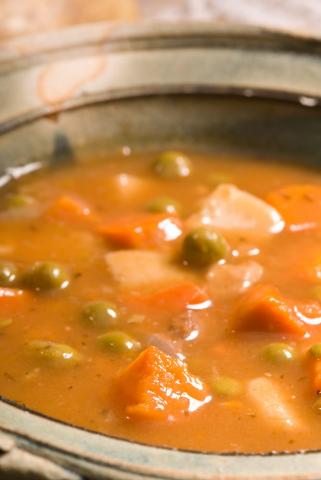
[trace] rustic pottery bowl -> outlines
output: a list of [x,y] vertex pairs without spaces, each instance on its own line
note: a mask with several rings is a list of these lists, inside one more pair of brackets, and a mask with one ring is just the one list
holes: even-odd
[[[275,157],[281,162],[291,160],[316,166],[321,165],[321,41],[252,29],[216,27],[209,24],[144,25],[125,27],[116,27],[100,24],[72,29],[57,34],[43,35],[15,41],[0,48],[0,185],[5,186],[9,181],[38,169],[45,165],[84,160],[86,151],[94,150],[97,156],[107,151],[139,151],[171,146],[208,150],[215,153],[236,152],[253,155],[259,160]],[[0,402],[0,479],[13,478],[76,480],[86,478],[183,480],[236,479],[321,479],[321,452],[311,452],[253,455],[200,453],[153,447],[113,438],[64,424],[28,410],[3,398]]]

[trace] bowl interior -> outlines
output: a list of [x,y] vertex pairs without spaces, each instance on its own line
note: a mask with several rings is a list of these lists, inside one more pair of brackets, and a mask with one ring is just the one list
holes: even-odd
[[[314,166],[321,166],[321,109],[317,107],[310,108],[291,102],[217,95],[185,95],[158,95],[111,101],[46,116],[33,122],[27,123],[0,136],[0,168],[3,174],[9,167],[12,176],[18,176],[48,163],[56,165],[66,161],[85,161],[88,153],[94,152],[96,157],[108,156],[108,152],[119,153],[127,146],[136,153],[174,147],[222,155],[238,154],[263,160],[271,158],[281,162],[287,161]],[[31,164],[30,168],[19,169],[12,171],[13,167],[21,166]]]

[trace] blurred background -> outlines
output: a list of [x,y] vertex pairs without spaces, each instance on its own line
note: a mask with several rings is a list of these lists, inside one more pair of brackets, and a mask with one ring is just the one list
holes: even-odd
[[0,0],[0,42],[5,40],[25,34],[53,30],[67,26],[89,22],[108,21],[125,21],[129,22],[152,19],[170,20],[185,19],[212,20],[222,22],[248,24],[285,29],[321,36],[321,0]]

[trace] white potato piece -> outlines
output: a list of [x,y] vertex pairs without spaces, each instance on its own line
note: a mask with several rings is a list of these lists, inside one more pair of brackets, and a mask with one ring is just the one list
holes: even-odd
[[210,296],[214,299],[218,297],[225,298],[228,296],[236,296],[244,292],[247,288],[260,281],[264,272],[262,265],[253,260],[246,260],[238,264],[217,264],[212,266],[208,272],[207,277],[208,285]]
[[281,428],[290,429],[298,429],[302,428],[301,423],[280,391],[280,387],[271,380],[265,377],[260,377],[250,381],[248,385],[248,392],[249,396],[257,410],[267,422],[269,422]]
[[203,225],[211,226],[224,234],[237,234],[248,239],[254,239],[265,238],[272,234],[279,233],[284,227],[284,222],[278,212],[268,204],[262,200],[251,194],[241,190],[231,184],[222,184],[217,187],[212,194],[206,198],[200,211],[189,218],[188,223],[189,227],[195,227]]
[[115,280],[122,286],[128,288],[138,288],[155,285],[168,283],[182,280],[183,274],[178,267],[170,264],[166,256],[156,252],[144,250],[121,250],[106,254],[105,258],[107,265]]

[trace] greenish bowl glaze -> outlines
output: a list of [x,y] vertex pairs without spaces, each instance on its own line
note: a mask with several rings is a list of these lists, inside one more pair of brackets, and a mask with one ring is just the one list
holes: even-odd
[[[4,186],[11,181],[47,165],[58,165],[68,162],[86,161],[86,152],[94,151],[97,158],[107,152],[127,151],[128,145],[134,152],[172,147],[208,151],[215,153],[234,153],[254,156],[260,161],[266,161],[273,156],[281,162],[292,161],[318,167],[321,163],[321,44],[318,40],[247,28],[219,27],[207,24],[147,24],[131,26],[113,26],[102,24],[74,28],[63,32],[15,40],[0,48],[0,185]],[[155,480],[274,479],[321,479],[321,453],[316,451],[291,454],[270,452],[264,455],[200,453],[153,447],[94,433],[53,420],[2,399],[0,403],[0,479],[16,478],[72,480],[89,479]]]

